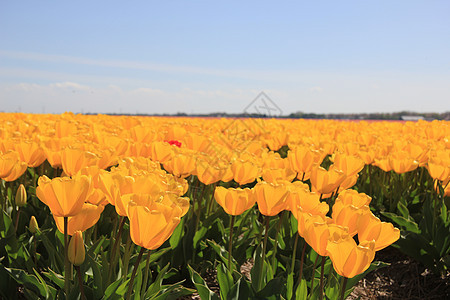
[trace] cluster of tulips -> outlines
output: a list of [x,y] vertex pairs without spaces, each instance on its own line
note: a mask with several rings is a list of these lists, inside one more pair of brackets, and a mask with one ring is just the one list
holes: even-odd
[[[114,274],[124,226],[130,229],[125,253],[129,256],[121,273],[128,274],[130,240],[141,248],[127,286],[127,298],[131,297],[133,282],[145,249],[155,250],[161,247],[173,234],[183,217],[196,217],[195,232],[204,220],[220,208],[230,216],[227,267],[233,273],[233,233],[236,217],[257,206],[261,219],[261,261],[265,264],[270,220],[277,216],[281,225],[285,216],[293,216],[297,230],[289,272],[294,273],[298,240],[304,240],[297,278],[301,284],[306,250],[309,246],[317,255],[313,271],[320,255],[322,259],[319,298],[324,296],[324,264],[328,256],[336,273],[343,277],[342,298],[346,292],[346,279],[365,273],[374,259],[376,253],[399,239],[401,232],[390,223],[381,221],[369,208],[371,197],[357,189],[361,180],[373,186],[373,173],[366,168],[379,168],[384,173],[404,174],[419,168],[425,168],[433,180],[435,190],[443,189],[445,197],[450,195],[450,128],[447,122],[343,122],[324,120],[218,119],[87,116],[68,113],[61,115],[0,114],[0,177],[2,181],[2,209],[11,216],[15,211],[7,207],[16,206],[16,231],[21,208],[26,204],[26,188],[31,187],[37,198],[48,207],[56,227],[64,236],[65,261],[64,266],[66,297],[71,292],[71,263],[78,268],[85,260],[85,244],[83,233],[97,225],[107,205],[113,206],[118,218],[109,247],[111,260],[109,276]],[[273,272],[275,272],[279,239],[276,235],[271,255]],[[250,279],[257,282],[256,292],[263,289],[264,273]],[[39,227],[33,215],[29,228],[33,232]],[[17,197],[8,196],[8,191],[16,183]],[[143,286],[147,285],[149,262],[147,258],[145,280]],[[314,274],[308,288],[314,293]],[[211,198],[204,196],[210,188]],[[119,278],[107,278],[109,283]]]

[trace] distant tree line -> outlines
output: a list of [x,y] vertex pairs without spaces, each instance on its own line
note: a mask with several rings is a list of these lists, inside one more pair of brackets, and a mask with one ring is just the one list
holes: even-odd
[[179,112],[175,114],[147,114],[143,113],[133,114],[111,113],[108,115],[125,115],[148,116],[167,116],[190,117],[199,117],[240,118],[246,117],[255,118],[281,118],[325,119],[348,120],[412,120],[416,119],[433,120],[450,120],[450,111],[439,113],[432,112],[430,113],[420,113],[408,111],[395,112],[391,113],[338,113],[330,114],[308,113],[299,111],[288,115],[273,115],[259,114],[237,113],[231,113],[217,112],[205,114],[188,114]]

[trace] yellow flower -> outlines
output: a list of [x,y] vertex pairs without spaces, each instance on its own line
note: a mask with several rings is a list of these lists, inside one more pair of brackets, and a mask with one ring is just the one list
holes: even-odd
[[39,227],[36,219],[35,216],[33,216],[30,218],[29,229],[32,234],[35,234],[38,230],[39,232]]
[[311,175],[311,179],[310,177],[312,190],[319,193],[325,195],[329,194],[336,190],[345,179],[345,175],[341,170],[332,169],[328,171],[323,168],[319,166],[312,167]]
[[331,259],[335,270],[338,274],[344,277],[351,278],[362,273],[368,269],[375,256],[374,243],[373,241],[364,242],[357,245],[353,238],[348,236],[342,238],[331,240],[327,246],[327,252]]
[[159,203],[154,203],[149,207],[145,206],[141,206],[132,201],[128,205],[128,215],[130,222],[130,233],[132,241],[136,244],[140,246],[151,250],[156,249],[162,245],[170,236],[179,223],[182,212],[181,208],[177,207],[173,208]]
[[255,202],[255,198],[251,196],[254,191],[247,188],[243,189],[226,188],[218,186],[220,187],[216,187],[214,197],[218,204],[224,209],[227,214],[232,215],[239,215],[253,206]]
[[[95,205],[87,203],[84,203],[80,212],[75,215],[68,218],[68,235],[73,235],[77,230],[82,232],[88,229],[96,224],[99,220],[100,216],[104,209],[104,205]],[[56,224],[59,231],[64,234],[64,217],[58,217],[54,215],[54,219]]]
[[68,247],[67,253],[69,261],[75,266],[79,266],[84,262],[85,258],[85,249],[83,237],[81,231],[80,231],[75,232],[75,233],[70,240]]
[[358,239],[360,242],[365,241],[375,241],[375,245],[374,248],[376,252],[390,245],[399,239],[400,235],[399,229],[395,228],[391,223],[383,222],[378,218],[371,213],[363,214],[359,219],[357,228],[358,234]]
[[259,211],[264,215],[268,216],[272,216],[276,215],[287,207],[286,199],[288,194],[288,191],[285,185],[281,184],[276,184],[268,183],[263,181],[256,184],[254,188],[254,196],[258,205]]
[[23,184],[20,184],[18,189],[17,190],[15,200],[17,206],[22,207],[26,205],[27,201],[27,194],[25,188]]
[[245,184],[253,182],[256,178],[260,176],[260,172],[259,167],[254,164],[253,162],[249,161],[236,160],[231,166],[231,170],[233,173],[234,180],[241,185],[245,185]]
[[39,178],[38,182],[38,186],[36,190],[36,194],[39,199],[49,207],[53,215],[57,217],[70,217],[79,213],[82,209],[84,203],[91,190],[91,179],[84,175],[78,176],[73,178],[65,177],[59,177],[51,180],[45,175]]
[[14,151],[9,151],[4,154],[0,154],[0,178],[6,181],[14,181],[18,178],[25,172],[27,168],[27,163],[20,161],[18,153]]

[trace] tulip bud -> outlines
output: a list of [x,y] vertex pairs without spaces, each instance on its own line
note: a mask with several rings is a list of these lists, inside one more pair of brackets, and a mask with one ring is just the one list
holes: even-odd
[[33,215],[30,220],[29,227],[30,232],[33,234],[35,234],[38,230],[39,232],[39,227],[36,219]]
[[81,231],[76,231],[74,235],[72,237],[69,243],[68,248],[68,258],[71,263],[75,266],[79,266],[84,262],[85,258],[85,250],[83,237]]
[[15,198],[16,205],[19,207],[22,207],[26,205],[27,201],[27,195],[26,190],[23,184],[20,184],[19,188],[17,190]]

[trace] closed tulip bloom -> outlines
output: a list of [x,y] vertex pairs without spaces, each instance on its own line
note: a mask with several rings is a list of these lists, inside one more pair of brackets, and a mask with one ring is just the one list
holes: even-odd
[[343,238],[329,241],[327,248],[327,252],[331,259],[335,270],[338,274],[344,277],[351,278],[360,274],[367,270],[374,258],[375,254],[374,246],[375,244],[373,241],[360,243],[360,245],[356,245],[356,243],[352,237],[348,236]]
[[91,166],[97,165],[99,158],[97,155],[91,152],[80,149],[74,148],[65,148],[61,153],[61,161],[64,172],[69,176],[72,176],[79,172],[82,169],[86,167]]
[[174,155],[174,151],[173,147],[169,144],[165,142],[160,141],[156,141],[151,144],[151,152],[150,157],[155,161],[162,163],[164,163],[169,160]]
[[329,194],[336,190],[345,179],[345,175],[341,170],[332,169],[328,171],[323,168],[319,166],[314,166],[311,172],[311,176],[310,180],[311,182],[312,190],[324,195]]
[[336,239],[336,236],[339,237],[348,235],[348,231],[343,227],[333,224],[322,223],[314,222],[310,222],[306,224],[304,235],[304,239],[319,255],[323,256],[327,256],[328,254],[327,248],[329,239],[332,238]]
[[32,234],[35,234],[38,230],[39,232],[39,227],[36,219],[35,216],[33,216],[30,218],[29,229]]
[[21,161],[17,152],[13,151],[9,151],[3,154],[0,154],[0,178],[6,181],[14,181],[18,178],[25,172],[27,168],[27,164]]
[[22,207],[26,205],[27,201],[27,195],[26,190],[23,184],[20,184],[18,189],[17,190],[15,200],[16,204],[18,207]]
[[196,173],[199,180],[201,182],[206,185],[212,184],[217,182],[221,180],[224,170],[207,162],[207,161],[198,159],[200,160],[197,160],[196,169]]
[[172,158],[164,163],[164,166],[167,171],[178,177],[185,178],[192,174],[195,174],[196,161],[196,157],[194,155],[186,154],[176,154]]
[[51,180],[45,175],[39,178],[38,182],[38,186],[36,189],[36,194],[39,199],[49,207],[53,215],[57,217],[70,217],[79,213],[82,209],[84,203],[91,190],[91,179],[84,175],[78,176],[73,178],[65,177],[59,177]]
[[419,164],[415,159],[410,157],[408,153],[403,151],[401,152],[395,152],[390,154],[389,159],[389,163],[391,167],[396,173],[400,174],[414,170],[419,166]]
[[130,233],[132,241],[136,244],[147,249],[153,250],[159,247],[169,238],[180,221],[180,218],[182,211],[179,207],[172,208],[158,203],[153,203],[150,207],[144,206],[140,206],[131,201],[128,206],[128,215],[130,222]]
[[305,180],[309,179],[310,173],[312,168],[314,164],[320,163],[321,157],[320,153],[317,151],[305,146],[297,146],[289,151],[287,158],[289,161],[291,168],[298,173],[297,178],[301,180]]
[[85,257],[85,249],[83,237],[81,231],[80,231],[75,232],[75,233],[70,240],[68,247],[68,258],[71,263],[75,266],[79,266],[84,263]]
[[326,217],[323,215],[314,215],[310,213],[306,212],[303,211],[301,207],[298,207],[297,211],[294,215],[296,218],[298,222],[298,232],[301,237],[304,237],[305,235],[306,226],[311,223],[326,223],[327,221]]
[[226,188],[218,186],[220,187],[216,187],[214,197],[218,204],[224,209],[227,214],[232,215],[239,215],[253,206],[256,198],[252,197],[253,190],[247,188],[243,189]]
[[255,185],[254,189],[254,196],[258,205],[259,211],[264,215],[269,216],[273,216],[279,213],[287,207],[286,199],[288,194],[288,191],[285,185],[279,184],[275,184],[264,182],[260,182]]
[[364,193],[359,193],[358,191],[354,190],[345,190],[341,192],[340,192],[336,200],[336,202],[341,202],[344,204],[352,205],[358,208],[362,207],[366,205],[369,205],[372,199],[372,198]]
[[291,169],[289,168],[271,168],[269,169],[264,169],[262,174],[263,180],[268,182],[275,183],[282,181],[292,182],[292,181],[296,176],[298,174]]
[[361,215],[365,214],[370,213],[370,209],[367,205],[360,208],[358,208],[350,204],[344,204],[338,201],[333,205],[332,212],[332,218],[335,224],[348,228],[349,234],[350,236],[354,236],[357,232],[357,228],[359,219]]
[[448,180],[450,177],[450,158],[446,160],[435,157],[431,157],[428,162],[427,164],[427,168],[429,173],[432,178],[443,182]]
[[391,223],[383,222],[378,218],[371,213],[362,215],[359,219],[357,228],[358,234],[358,239],[360,242],[365,241],[375,241],[375,245],[374,248],[376,252],[390,245],[399,239],[400,235],[400,230],[394,227]]
[[289,207],[295,218],[299,207],[305,212],[310,213],[314,215],[321,215],[325,216],[329,210],[329,204],[320,201],[320,195],[305,189],[300,189],[296,191],[290,191],[287,197],[288,209]]
[[347,177],[352,176],[360,172],[364,167],[364,161],[358,157],[357,156],[341,154],[342,153],[338,153],[334,156],[333,161],[334,167],[338,170],[342,170]]
[[[77,231],[83,232],[95,225],[98,221],[104,209],[104,205],[95,205],[87,203],[84,203],[80,212],[72,217],[68,217],[68,235],[73,235]],[[59,231],[64,234],[64,217],[59,217],[53,216],[56,224]]]
[[352,187],[356,184],[359,177],[359,175],[357,174],[353,174],[355,175],[347,176],[345,178],[340,185],[339,188],[340,191],[346,190]]
[[19,154],[20,158],[23,162],[27,163],[28,167],[36,167],[42,164],[46,159],[45,153],[44,152],[40,145],[35,142],[26,140],[21,140],[14,143],[14,148]]
[[392,167],[388,158],[384,157],[385,158],[375,158],[375,160],[374,165],[378,167],[382,170],[386,172],[388,172],[392,170]]
[[253,182],[256,178],[260,176],[260,171],[259,167],[252,162],[248,161],[236,160],[231,166],[231,170],[233,173],[234,180],[241,185],[242,185]]

